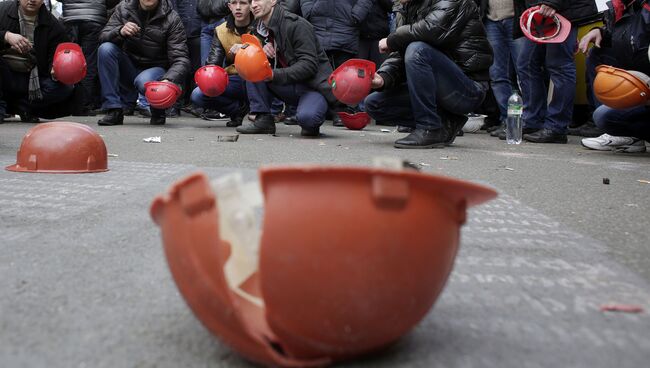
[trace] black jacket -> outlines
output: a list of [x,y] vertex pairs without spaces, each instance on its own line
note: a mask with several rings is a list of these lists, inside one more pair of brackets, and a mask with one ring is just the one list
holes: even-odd
[[393,51],[389,57],[382,65],[378,71],[385,81],[384,88],[390,88],[403,82],[405,78],[403,57],[407,47],[411,42],[418,41],[425,42],[443,52],[461,68],[466,75],[477,81],[489,81],[489,69],[493,60],[492,47],[487,39],[483,25],[480,19],[476,5],[473,0],[413,0],[403,6],[397,16],[397,30],[388,36],[387,41],[389,49]]
[[120,0],[62,0],[62,18],[64,22],[78,21],[83,22],[87,21],[105,24],[108,19],[108,9],[112,8],[118,4]]
[[[185,76],[190,69],[190,63],[186,41],[186,36],[181,19],[166,0],[161,0],[158,6],[148,20],[139,7],[139,0],[123,0],[117,7],[100,35],[100,42],[111,42],[122,48],[130,57],[136,66],[142,68],[161,67],[168,70],[161,79],[167,79],[180,85],[184,84]],[[121,28],[129,21],[138,24],[141,28],[139,34],[126,38],[122,37],[120,33]]]
[[[60,43],[68,42],[68,36],[62,24],[55,18],[51,14],[43,4],[38,12],[38,24],[34,33],[34,50],[37,62],[39,76],[44,77],[50,75],[53,57],[57,47]],[[20,28],[18,12],[18,1],[5,1],[0,3],[0,44],[0,52],[11,47],[3,40],[7,31],[13,33],[20,34]]]
[[365,20],[360,24],[360,37],[366,39],[381,39],[387,36],[389,32],[388,13],[392,11],[393,4],[393,0],[373,0],[373,4]]
[[523,36],[523,34],[519,26],[519,20],[524,10],[532,6],[545,4],[555,9],[563,16],[573,23],[576,24],[581,24],[586,20],[593,19],[594,16],[598,14],[597,7],[594,0],[515,0],[515,26],[513,28],[514,37],[517,38]]
[[[212,23],[225,17],[231,13],[227,5],[229,0],[198,0],[197,7],[197,11],[200,16],[205,22]],[[277,3],[282,5],[287,10],[293,13],[300,15],[300,6],[298,0],[277,0]]]
[[325,53],[319,44],[311,24],[303,18],[287,11],[283,7],[275,6],[268,27],[273,36],[277,54],[282,56],[289,66],[282,68],[274,68],[273,73],[273,82],[279,84],[287,84],[304,83],[321,93],[331,103],[337,101],[331,92],[331,88],[327,81],[328,77],[333,71]]
[[312,24],[322,48],[326,51],[334,50],[347,52],[353,54],[358,54],[359,30],[360,23],[364,21],[368,14],[373,4],[373,0],[300,0],[300,7],[302,16]]
[[648,59],[648,46],[650,43],[650,12],[646,10],[636,2],[631,6],[627,8],[619,21],[614,24],[614,13],[611,2],[608,2],[608,9],[603,15],[604,26],[600,28],[603,39],[601,43],[601,48],[611,48],[611,54],[615,55],[618,63],[617,66],[626,69],[640,71],[646,74],[650,75],[650,62]]

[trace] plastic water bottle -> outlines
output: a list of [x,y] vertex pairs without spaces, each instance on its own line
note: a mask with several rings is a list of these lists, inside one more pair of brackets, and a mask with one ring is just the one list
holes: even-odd
[[520,144],[522,141],[522,122],[523,102],[516,89],[515,89],[508,100],[506,127],[506,140],[507,144]]

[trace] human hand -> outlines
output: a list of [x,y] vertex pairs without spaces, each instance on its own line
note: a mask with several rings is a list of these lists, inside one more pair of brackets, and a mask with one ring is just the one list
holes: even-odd
[[28,39],[21,35],[17,34],[7,31],[5,34],[5,42],[11,46],[11,48],[17,51],[22,54],[28,53],[32,48],[32,46]]
[[275,58],[276,54],[275,48],[273,43],[268,43],[263,46],[263,50],[269,59],[270,58]]
[[387,38],[384,38],[380,40],[378,46],[379,52],[383,54],[383,53],[387,53],[390,51],[387,44]]
[[140,32],[140,26],[133,22],[127,22],[120,30],[120,34],[124,37],[131,37],[135,35]]
[[578,48],[582,53],[587,53],[590,43],[594,43],[595,47],[599,48],[602,40],[602,35],[600,29],[596,28],[587,33],[583,38],[579,41]]
[[230,54],[234,55],[240,50],[242,46],[242,44],[238,43],[236,44],[235,44],[229,49]]
[[553,17],[557,13],[556,9],[553,8],[547,5],[541,5],[540,10],[540,12],[543,16],[548,17]]
[[371,88],[374,89],[378,89],[383,87],[384,85],[384,79],[377,73],[375,73],[371,82]]

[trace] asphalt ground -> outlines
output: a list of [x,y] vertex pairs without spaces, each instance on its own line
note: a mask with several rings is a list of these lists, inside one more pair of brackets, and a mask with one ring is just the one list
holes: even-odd
[[[650,154],[621,154],[584,150],[575,136],[566,145],[525,143],[513,147],[483,133],[460,136],[451,148],[425,150],[396,150],[391,143],[402,136],[394,128],[370,126],[360,132],[324,125],[322,139],[301,139],[298,127],[278,124],[276,136],[239,135],[237,142],[224,142],[219,139],[236,133],[222,121],[213,122],[182,116],[161,127],[150,126],[145,118],[129,117],[123,127],[97,127],[95,118],[66,119],[87,124],[102,134],[111,155],[107,173],[75,175],[0,173],[0,367],[244,367],[250,365],[218,341],[194,318],[173,283],[162,249],[159,231],[147,215],[151,200],[185,174],[200,170],[214,178],[239,169],[252,179],[258,166],[273,164],[370,165],[375,156],[393,156],[414,163],[424,172],[475,181],[498,189],[499,199],[471,210],[462,234],[461,249],[447,287],[431,312],[416,329],[384,353],[341,366],[380,367],[644,367],[650,359],[650,253],[647,211],[650,197]],[[12,165],[24,134],[33,125],[10,121],[0,126],[0,165]],[[612,303],[641,306],[645,311],[638,314],[603,312],[601,306]],[[144,143],[143,138],[161,136],[161,143]]]

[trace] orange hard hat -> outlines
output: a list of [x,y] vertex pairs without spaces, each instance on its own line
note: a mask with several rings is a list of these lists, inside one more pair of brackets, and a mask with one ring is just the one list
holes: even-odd
[[215,97],[221,95],[227,88],[229,81],[227,72],[221,67],[214,65],[206,65],[197,70],[194,77],[195,82],[203,94],[209,97]]
[[6,167],[8,171],[47,173],[85,173],[102,172],[108,170],[107,159],[107,151],[103,139],[91,128],[83,124],[68,122],[52,122],[40,124],[30,129],[25,135],[18,151],[16,164]]
[[152,107],[156,109],[166,109],[172,107],[181,93],[181,88],[172,82],[164,81],[149,81],[144,84],[145,90],[145,96]]
[[251,82],[260,82],[271,78],[273,74],[271,66],[266,55],[263,50],[259,41],[255,36],[248,34],[243,34],[242,39],[243,45],[236,54],[234,64],[239,75],[245,80]]
[[53,59],[52,67],[57,80],[66,85],[72,85],[78,83],[85,78],[87,71],[87,66],[85,57],[81,48],[77,43],[62,43],[57,46]]
[[338,115],[343,123],[348,129],[353,130],[360,130],[370,123],[371,119],[369,115],[365,112],[359,112],[352,114],[345,112],[337,112]]
[[[241,354],[256,362],[277,366],[320,366],[372,352],[387,346],[412,329],[426,314],[442,290],[451,271],[458,248],[461,225],[465,222],[467,207],[495,198],[496,192],[488,188],[459,180],[409,171],[363,168],[307,167],[264,168],[259,171],[264,198],[264,221],[261,238],[257,271],[239,285],[239,290],[232,289],[226,280],[225,265],[235,250],[223,239],[216,197],[206,176],[200,172],[175,183],[166,195],[157,197],[150,208],[151,216],[160,228],[167,260],[177,286],[197,317],[215,334]],[[240,289],[262,302],[256,302],[241,296]]]
[[647,104],[650,97],[650,78],[645,74],[635,71],[629,71],[611,66],[601,65],[596,68],[597,73],[593,83],[593,90],[596,97],[606,106],[616,109],[627,109]]
[[374,62],[362,59],[349,59],[338,67],[329,77],[328,82],[331,86],[333,95],[341,102],[350,105],[355,105],[361,102],[370,92],[371,88],[371,84],[376,67]]

